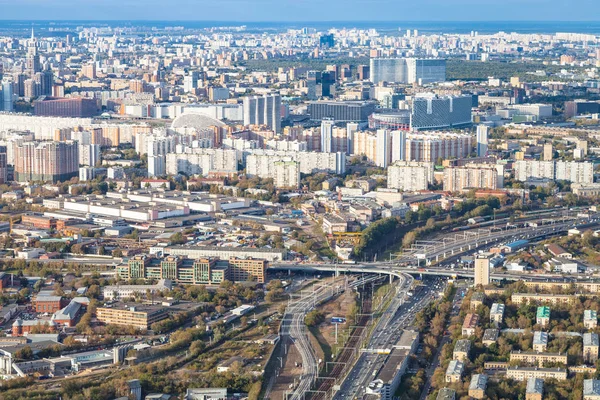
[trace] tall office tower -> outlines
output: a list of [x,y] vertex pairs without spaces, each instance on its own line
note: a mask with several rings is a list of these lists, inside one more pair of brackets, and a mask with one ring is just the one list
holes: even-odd
[[148,156],[148,176],[153,177],[166,175],[166,158],[163,154],[159,156]]
[[38,44],[35,38],[33,28],[31,38],[28,44],[26,60],[26,70],[30,77],[33,77],[37,73],[41,71],[40,57],[38,53]]
[[7,147],[5,146],[0,146],[0,184],[4,184],[7,183],[8,177],[8,170],[7,151]]
[[68,141],[66,142],[27,142],[15,145],[15,164],[14,166],[15,180],[19,182],[40,181],[62,182],[78,176],[79,161],[78,142]]
[[321,152],[325,152],[328,153],[332,152],[333,129],[335,122],[331,119],[324,119],[321,124]]
[[357,68],[358,79],[361,80],[369,80],[370,76],[370,67],[366,65],[359,65]]
[[100,156],[101,152],[100,145],[96,144],[79,144],[79,165],[94,167],[100,160]]
[[416,95],[412,102],[411,115],[411,126],[414,130],[435,129],[440,129],[466,126],[472,124],[472,104],[473,100],[471,95],[449,96],[439,96],[432,93]]
[[8,112],[13,112],[13,83],[9,81],[3,81],[1,85],[2,98],[2,104],[0,110]]
[[334,47],[335,43],[334,36],[333,34],[325,34],[320,36],[319,41],[320,47],[330,48]]
[[411,84],[416,83],[420,85],[430,83],[441,82],[446,80],[446,60],[442,59],[393,58],[371,58],[370,63],[370,78],[373,83],[387,82],[403,84]]
[[381,130],[377,130],[376,155],[376,165],[383,168],[387,168],[390,162],[391,154],[391,140],[390,131],[383,129],[379,129]]
[[21,73],[14,73],[13,76],[14,88],[14,92],[17,96],[22,97],[24,97],[25,84],[24,84],[27,77],[25,74]]
[[354,134],[359,131],[358,130],[359,125],[358,123],[350,122],[352,123],[347,123],[346,128],[347,132],[346,137],[348,142],[347,147],[347,154],[353,154],[354,144]]
[[406,131],[391,131],[391,143],[392,149],[391,162],[400,161],[404,161],[406,157]]
[[553,159],[553,147],[552,143],[545,143],[543,147],[543,161],[552,161]]
[[474,272],[475,276],[474,281],[474,285],[477,286],[479,285],[486,286],[490,284],[490,253],[484,253],[482,254],[477,254],[475,259]]
[[308,91],[307,96],[309,100],[314,100],[318,99],[322,97],[328,97],[332,96],[335,92],[334,86],[335,84],[335,71],[326,71],[322,72],[316,71],[307,71],[307,85]]
[[184,76],[184,90],[186,93],[191,92],[198,87],[199,73],[198,71],[191,71],[188,75]]
[[36,78],[39,74],[40,95],[45,96],[51,96],[53,87],[54,79],[53,73],[51,69],[50,70],[48,65],[43,72],[36,74]]
[[278,94],[269,94],[262,96],[255,96],[245,97],[243,100],[244,125],[266,125],[278,135],[281,131],[281,96]]
[[483,157],[487,155],[488,147],[488,127],[484,125],[478,125],[477,128],[477,157]]

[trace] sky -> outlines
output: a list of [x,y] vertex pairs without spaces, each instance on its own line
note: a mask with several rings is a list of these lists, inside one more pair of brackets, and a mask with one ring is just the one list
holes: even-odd
[[600,21],[600,0],[0,0],[0,19],[33,20],[153,20],[238,21],[242,22],[275,21],[485,21]]

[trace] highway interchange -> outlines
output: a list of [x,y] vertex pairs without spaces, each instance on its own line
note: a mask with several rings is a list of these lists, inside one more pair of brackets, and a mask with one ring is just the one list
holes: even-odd
[[[515,227],[508,224],[500,229],[480,229],[458,233],[452,232],[436,235],[435,240],[418,242],[413,248],[393,260],[380,262],[353,264],[325,263],[302,264],[290,262],[272,262],[269,268],[293,271],[322,271],[333,272],[337,275],[341,273],[369,273],[390,275],[390,282],[394,277],[399,279],[398,292],[377,323],[366,349],[360,356],[335,394],[334,399],[353,398],[364,393],[366,387],[385,362],[385,357],[368,350],[385,348],[398,339],[402,329],[411,325],[414,319],[414,315],[431,301],[431,288],[427,287],[403,304],[407,292],[406,284],[413,280],[406,277],[410,274],[473,278],[473,270],[452,269],[444,263],[470,252],[476,252],[480,249],[521,240],[534,241],[564,233],[571,229],[595,229],[600,219],[595,215],[590,218],[576,218],[570,217],[551,220],[540,218],[538,224]],[[304,373],[300,383],[295,389],[292,400],[303,399],[319,372],[310,345],[300,344],[302,357],[311,360],[310,365],[303,364]],[[288,335],[306,341],[304,322],[304,316],[310,308],[305,308],[306,302],[302,303],[296,308],[290,308]],[[518,273],[505,272],[490,275],[492,279],[520,280],[526,278],[533,280],[545,280],[549,278],[539,275],[532,277]]]

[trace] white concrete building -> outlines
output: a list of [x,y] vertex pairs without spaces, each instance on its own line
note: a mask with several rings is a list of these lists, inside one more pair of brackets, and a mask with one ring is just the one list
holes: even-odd
[[413,191],[426,190],[433,179],[434,165],[430,162],[416,162],[398,161],[388,167],[387,186],[391,189],[400,189],[406,191]]

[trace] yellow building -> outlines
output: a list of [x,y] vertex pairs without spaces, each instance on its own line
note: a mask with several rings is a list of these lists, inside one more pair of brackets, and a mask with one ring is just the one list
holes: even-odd
[[105,307],[97,307],[96,314],[98,321],[108,325],[131,326],[141,330],[149,328],[154,323],[167,318],[168,314],[167,308],[160,306],[156,306],[124,305],[115,304],[111,308]]

